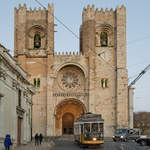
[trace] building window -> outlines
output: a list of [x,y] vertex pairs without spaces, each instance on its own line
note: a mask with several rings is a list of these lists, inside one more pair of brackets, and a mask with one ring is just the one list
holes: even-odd
[[40,78],[34,78],[33,81],[34,87],[38,87],[39,89],[40,85]]
[[108,79],[104,78],[102,78],[101,81],[101,87],[104,88],[108,88]]
[[37,81],[37,87],[40,87],[40,78],[38,78]]
[[100,38],[101,44],[102,47],[107,46],[108,46],[108,36],[106,32],[101,32]]
[[35,34],[34,37],[34,48],[39,49],[41,46],[41,38],[40,34]]
[[36,82],[36,78],[34,78],[33,81],[34,86],[35,88],[37,83]]
[[21,106],[21,90],[19,88],[18,93],[18,106],[22,107]]

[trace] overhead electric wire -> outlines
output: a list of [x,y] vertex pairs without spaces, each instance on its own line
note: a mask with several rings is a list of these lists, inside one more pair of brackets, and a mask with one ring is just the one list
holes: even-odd
[[133,78],[138,76],[139,73],[136,74],[129,77],[128,78],[129,80]]
[[[140,41],[150,38],[150,35],[144,37],[137,39],[136,39],[127,43],[126,46],[132,44],[133,44]],[[115,67],[113,66],[108,62],[103,59],[104,61],[112,67]],[[123,44],[118,47],[122,47],[126,44]],[[136,63],[136,65],[137,65],[137,64]],[[128,67],[128,66],[127,65],[127,67]]]
[[148,61],[144,61],[134,64],[128,65],[127,68],[131,68],[136,66],[143,65],[149,63],[150,63],[150,61],[146,60]]
[[[77,35],[68,27],[59,19],[52,13],[51,15],[61,24],[70,32],[78,39],[79,39],[78,35]],[[37,3],[45,9],[47,8],[41,3],[37,0],[35,0]]]
[[127,43],[127,45],[135,43],[146,39],[150,38],[150,35],[147,35],[147,36],[134,40]]
[[[52,13],[51,15],[61,24],[70,32],[78,39],[80,38],[68,27],[59,19]],[[150,38],[150,35],[143,37],[139,39],[134,40],[127,43],[126,42],[126,47],[127,46],[134,43],[144,40],[148,38]],[[37,3],[45,9],[46,9],[46,8],[42,3],[37,0],[35,0]],[[106,61],[101,57],[110,67],[114,68],[116,66],[112,66],[109,62]],[[123,47],[125,44],[121,44],[123,45],[120,45],[120,47]],[[127,2],[126,0],[126,4],[127,6]]]

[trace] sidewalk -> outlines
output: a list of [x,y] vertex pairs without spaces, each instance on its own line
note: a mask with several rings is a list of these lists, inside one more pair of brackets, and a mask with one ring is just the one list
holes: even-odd
[[55,143],[52,141],[48,142],[44,142],[40,145],[39,146],[35,146],[35,144],[34,143],[30,143],[26,145],[21,145],[13,149],[14,150],[51,150],[54,145],[55,147]]

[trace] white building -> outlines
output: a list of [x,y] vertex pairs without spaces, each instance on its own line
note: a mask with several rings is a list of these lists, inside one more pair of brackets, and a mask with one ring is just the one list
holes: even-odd
[[2,146],[3,148],[3,142],[6,135],[6,134],[10,134],[14,144],[24,144],[30,141],[31,140],[32,126],[32,96],[34,93],[32,87],[32,86],[27,79],[28,75],[19,65],[9,53],[9,52],[5,47],[0,44],[0,144],[0,150]]

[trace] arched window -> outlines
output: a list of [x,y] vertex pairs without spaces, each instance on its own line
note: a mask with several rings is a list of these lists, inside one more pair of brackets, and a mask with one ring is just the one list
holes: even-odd
[[35,34],[34,37],[34,48],[35,48],[39,49],[41,46],[41,39],[40,34]]
[[101,46],[108,46],[108,36],[106,32],[101,32],[100,38],[101,42]]

